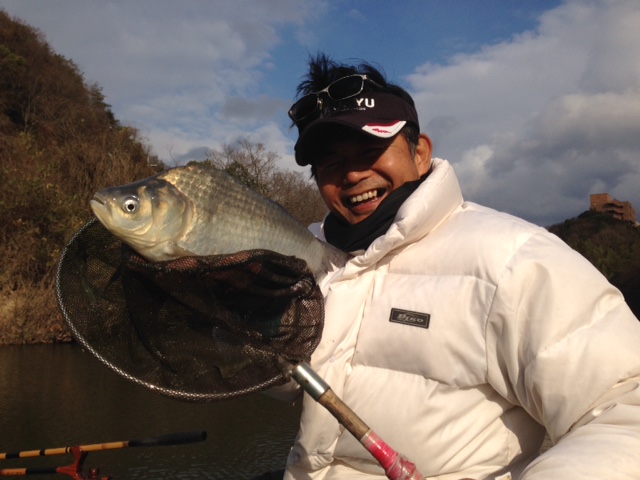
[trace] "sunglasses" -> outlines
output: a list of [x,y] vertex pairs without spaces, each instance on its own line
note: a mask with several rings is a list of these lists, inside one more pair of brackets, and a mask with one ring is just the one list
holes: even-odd
[[306,95],[292,105],[288,113],[292,121],[296,124],[307,119],[317,112],[321,112],[323,105],[323,100],[320,94],[325,94],[329,99],[335,102],[345,100],[353,97],[361,93],[364,89],[367,82],[379,88],[384,88],[366,75],[362,74],[353,74],[336,80],[320,91]]

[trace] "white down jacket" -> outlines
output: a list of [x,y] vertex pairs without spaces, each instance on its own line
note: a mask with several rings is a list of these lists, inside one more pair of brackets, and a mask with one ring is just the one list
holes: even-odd
[[[321,283],[327,301],[323,339],[311,358],[311,365],[335,391],[381,438],[416,464],[424,476],[450,480],[466,477],[477,479],[640,479],[640,325],[620,295],[591,264],[546,230],[509,215],[463,201],[457,178],[448,162],[434,158],[434,170],[398,212],[395,223],[363,253]],[[383,471],[363,447],[321,406],[305,396],[299,435],[289,457],[285,479],[385,478]],[[537,456],[546,431],[555,446]],[[423,325],[413,325],[411,320],[422,319]]]

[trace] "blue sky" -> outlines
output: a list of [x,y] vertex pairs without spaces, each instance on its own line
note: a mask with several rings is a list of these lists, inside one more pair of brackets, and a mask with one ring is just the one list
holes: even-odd
[[296,134],[290,127],[286,114],[309,55],[321,50],[339,60],[362,59],[381,65],[391,80],[406,87],[416,99],[422,130],[434,140],[434,154],[454,164],[467,199],[521,216],[545,227],[588,210],[589,194],[607,192],[640,208],[640,3],[636,0],[399,0],[395,2],[374,0],[183,0],[0,0],[0,8],[40,30],[55,51],[77,63],[88,83],[98,82],[121,123],[137,127],[159,157],[171,165],[204,158],[206,152],[245,137],[279,153],[281,167],[297,169],[292,157]]
[[289,87],[305,70],[304,62],[289,62],[290,58],[303,58],[319,49],[339,59],[363,58],[382,65],[390,77],[401,78],[412,72],[416,66],[428,63],[446,64],[449,58],[460,53],[472,53],[483,46],[509,40],[513,35],[536,27],[539,14],[559,4],[559,0],[532,2],[491,0],[480,3],[476,0],[442,1],[408,1],[394,2],[376,0],[345,1],[326,3],[321,16],[311,21],[310,30],[303,42],[292,28],[283,31],[283,42],[273,52],[274,57],[281,59],[280,68],[272,74],[274,81],[279,78],[288,87],[282,94],[291,95]]

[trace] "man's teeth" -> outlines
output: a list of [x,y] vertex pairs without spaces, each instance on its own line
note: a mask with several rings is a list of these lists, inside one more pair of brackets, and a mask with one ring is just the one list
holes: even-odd
[[350,202],[352,205],[355,204],[360,203],[364,201],[369,200],[378,196],[377,190],[373,190],[359,195],[350,197]]

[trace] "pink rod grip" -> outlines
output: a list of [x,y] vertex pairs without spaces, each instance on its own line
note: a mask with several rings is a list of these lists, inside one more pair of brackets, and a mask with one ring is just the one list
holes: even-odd
[[399,454],[387,444],[374,432],[370,430],[362,437],[361,442],[380,464],[384,469],[387,477],[391,480],[425,480],[421,473],[417,471],[416,466],[406,458]]

